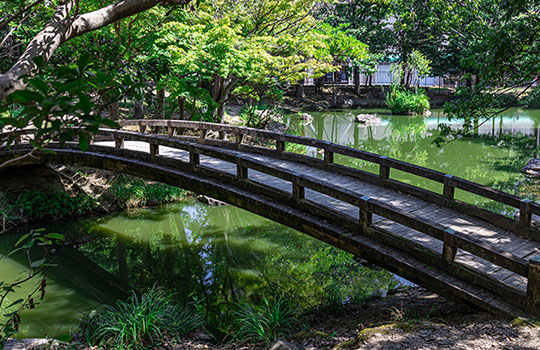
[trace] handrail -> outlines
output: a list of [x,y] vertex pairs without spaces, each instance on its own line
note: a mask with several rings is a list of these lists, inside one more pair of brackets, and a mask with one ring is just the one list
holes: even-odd
[[[222,149],[200,143],[200,138],[185,140],[174,138],[164,135],[154,135],[135,132],[111,129],[99,129],[99,135],[112,137],[115,141],[114,148],[123,149],[125,140],[132,140],[145,142],[150,145],[150,157],[157,161],[168,158],[159,156],[159,146],[171,147],[189,152],[189,163],[194,167],[200,167],[200,154],[235,164],[237,168],[236,179],[245,181],[248,177],[248,168],[257,171],[291,182],[292,186],[292,205],[301,205],[307,201],[305,197],[305,189],[307,188],[358,207],[360,215],[357,224],[364,228],[373,226],[371,215],[375,214],[435,238],[443,243],[442,253],[439,257],[445,263],[462,265],[455,261],[458,249],[462,249],[474,255],[526,278],[530,277],[531,265],[527,261],[512,254],[471,239],[466,234],[455,231],[431,220],[389,205],[382,201],[349,191],[335,185],[307,175],[298,173],[290,169],[273,167],[262,163],[248,154],[239,154],[226,149]],[[271,133],[272,137],[288,139],[296,136]],[[245,128],[248,133],[259,134],[259,130]],[[316,144],[317,140],[304,138]],[[132,151],[134,155],[140,152]],[[217,131],[224,131],[219,127]],[[323,144],[335,145],[325,142]],[[27,132],[32,133],[33,129]]]
[[[324,158],[327,163],[333,163],[334,154],[339,154],[366,161],[379,165],[380,169],[379,176],[385,180],[390,179],[390,168],[395,169],[440,183],[444,185],[442,197],[447,200],[453,200],[455,188],[516,208],[520,210],[520,226],[530,228],[532,223],[532,214],[540,215],[540,204],[532,201],[455,176],[431,169],[373,153],[321,140],[240,126],[202,122],[177,120],[162,120],[150,119],[146,120],[127,120],[119,122],[121,126],[138,126],[142,132],[148,126],[159,127],[167,127],[169,136],[174,136],[174,129],[185,129],[221,131],[237,135],[247,135],[276,141],[278,150],[285,151],[284,143],[287,142],[324,149]],[[204,139],[202,132],[200,137]]]
[[[214,147],[199,144],[195,142],[178,140],[159,135],[150,135],[133,132],[108,129],[100,129],[100,135],[108,135],[121,140],[147,141],[150,145],[164,146],[184,150],[196,154],[201,154],[236,164],[241,169],[252,169],[291,182],[297,190],[296,200],[305,198],[297,193],[303,193],[305,188],[313,190],[358,207],[362,210],[381,216],[414,229],[444,242],[448,247],[454,250],[460,248],[518,274],[526,277],[528,272],[528,266],[526,261],[510,253],[501,251],[478,242],[472,241],[464,234],[450,230],[443,226],[428,219],[422,218],[389,205],[381,201],[344,190],[339,187],[309,176],[297,173],[289,169],[278,169],[261,163],[257,160],[245,155],[236,155],[224,150],[217,151]],[[243,170],[238,172],[242,177],[247,178],[247,172]],[[152,146],[153,150],[153,156],[158,155],[159,150]],[[363,226],[371,223],[364,221]],[[194,163],[198,165],[198,160]]]

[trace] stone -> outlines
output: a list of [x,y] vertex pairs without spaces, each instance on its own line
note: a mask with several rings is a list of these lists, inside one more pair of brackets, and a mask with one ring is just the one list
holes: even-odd
[[224,206],[229,205],[226,203],[213,198],[203,195],[197,195],[196,198],[199,201],[205,204],[212,206]]
[[374,114],[360,114],[355,117],[355,122],[357,122],[363,125],[379,125],[382,123],[382,119],[376,115]]
[[269,121],[266,126],[266,129],[272,132],[283,133],[288,129],[288,126],[285,124],[280,122],[274,121]]
[[532,158],[521,170],[521,172],[529,176],[534,177],[540,177],[540,159],[536,158]]
[[41,338],[35,338],[33,339],[8,339],[5,343],[4,350],[27,350],[48,349],[55,349],[59,346],[60,342],[57,340]]
[[308,123],[311,123],[313,120],[313,116],[307,113],[303,113],[301,117],[302,120]]
[[300,345],[293,343],[280,339],[275,342],[269,349],[270,350],[305,350],[303,349],[305,348]]

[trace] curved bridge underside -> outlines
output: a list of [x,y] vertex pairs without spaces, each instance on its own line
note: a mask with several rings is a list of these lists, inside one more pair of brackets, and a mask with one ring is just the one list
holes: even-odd
[[[131,123],[139,126],[142,132],[148,126],[168,127],[168,135],[151,135],[139,132],[102,129],[99,134],[111,140],[92,145],[87,152],[80,151],[75,144],[60,145],[52,144],[36,157],[27,157],[13,165],[42,163],[70,165],[115,171],[165,183],[218,199],[296,229],[378,265],[439,294],[509,317],[540,316],[540,262],[534,259],[540,253],[539,232],[530,221],[538,209],[536,204],[486,187],[391,159],[321,141],[249,129],[204,123],[145,120]],[[454,188],[459,188],[520,208],[521,220],[516,221],[453,199]],[[389,173],[392,167],[441,182],[444,187],[441,195],[392,180]],[[381,170],[379,174],[371,174],[334,163],[334,153],[377,162]],[[324,149],[324,160],[286,152],[285,142]],[[8,149],[0,147],[0,163],[28,153],[32,146],[22,143]],[[243,145],[243,137],[276,140],[276,149]],[[207,139],[207,130],[226,132],[234,137],[232,141]],[[179,128],[200,132],[198,137],[173,134]]]

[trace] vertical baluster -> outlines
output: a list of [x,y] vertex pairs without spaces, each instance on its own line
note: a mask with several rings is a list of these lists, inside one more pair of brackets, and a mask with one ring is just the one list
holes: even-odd
[[296,200],[301,200],[305,198],[305,188],[297,183],[295,182],[293,182],[292,187],[293,198]]
[[540,255],[529,259],[528,270],[527,298],[527,303],[535,316],[540,316]]
[[448,174],[447,173],[444,177],[443,197],[450,200],[454,199],[455,189],[456,188],[451,185],[451,183],[453,176]]
[[443,259],[447,262],[452,262],[455,260],[457,253],[457,247],[455,246],[455,242],[454,237],[455,231],[452,229],[448,228],[444,231],[443,242]]
[[380,156],[379,159],[380,169],[379,173],[379,177],[382,179],[389,179],[390,175],[390,167],[386,165],[386,159],[388,159],[388,157],[384,156]]
[[154,157],[158,155],[159,155],[159,146],[158,144],[150,143],[150,154],[153,158]]
[[333,152],[328,150],[329,149],[324,149],[324,161],[329,164],[334,162],[334,154]]
[[281,153],[285,151],[285,142],[280,140],[276,140],[276,147],[277,151]]
[[369,211],[369,200],[372,199],[368,196],[363,196],[360,198],[359,207],[359,221],[362,226],[365,227],[372,225],[373,216],[372,212]]
[[527,199],[523,199],[520,203],[520,224],[523,226],[530,227],[531,225],[532,218],[531,207],[531,201]]

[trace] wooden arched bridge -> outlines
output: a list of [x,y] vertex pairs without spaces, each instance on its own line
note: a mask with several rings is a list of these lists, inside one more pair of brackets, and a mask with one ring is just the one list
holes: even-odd
[[[86,152],[79,151],[77,144],[50,144],[37,157],[27,157],[16,164],[49,163],[90,167],[125,173],[177,186],[227,202],[301,231],[380,266],[441,295],[462,301],[505,316],[540,317],[540,230],[534,223],[535,215],[540,215],[539,204],[457,177],[383,156],[319,140],[249,128],[198,122],[170,120],[132,120],[123,122],[122,126],[131,130],[100,129],[99,136],[109,140],[92,144]],[[455,199],[454,195],[456,188],[519,209],[519,219],[513,219]],[[393,169],[440,183],[440,194],[392,179]],[[336,155],[378,164],[380,171],[376,174],[334,163]],[[0,163],[25,154],[32,148],[29,144],[20,143],[9,148],[0,148]],[[297,144],[316,148],[325,155],[323,159],[288,152],[287,144]],[[151,130],[163,130],[162,134],[147,133]],[[212,134],[221,133],[222,138],[211,138]]]

